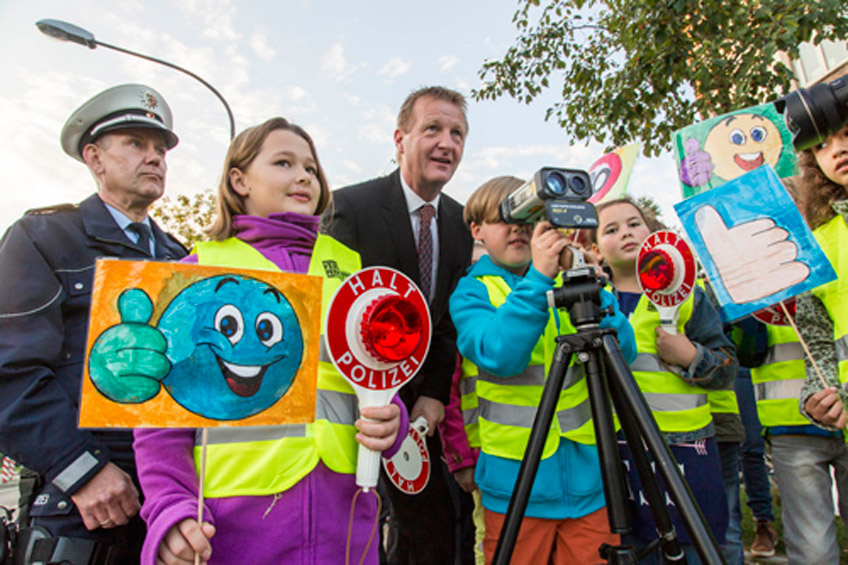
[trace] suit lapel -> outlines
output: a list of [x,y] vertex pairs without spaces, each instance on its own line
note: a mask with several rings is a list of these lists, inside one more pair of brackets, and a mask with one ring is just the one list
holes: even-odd
[[434,310],[441,306],[441,302],[447,300],[448,292],[452,277],[449,274],[454,262],[452,260],[456,252],[456,244],[459,240],[459,235],[456,231],[457,222],[461,222],[461,218],[456,218],[454,213],[446,204],[446,198],[443,194],[439,202],[438,226],[439,247],[438,276],[436,282],[436,290],[433,302]]
[[420,285],[420,276],[418,264],[418,257],[414,236],[409,218],[408,206],[400,182],[400,173],[398,169],[391,175],[385,193],[381,199],[383,204],[383,221],[390,238],[387,244],[396,250],[399,269],[411,276],[416,283]]

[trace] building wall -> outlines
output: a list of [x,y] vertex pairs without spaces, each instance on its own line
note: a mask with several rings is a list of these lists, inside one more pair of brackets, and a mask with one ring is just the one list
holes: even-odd
[[822,41],[818,46],[808,43],[802,44],[799,49],[800,53],[799,59],[791,61],[784,55],[781,59],[795,71],[797,82],[796,87],[805,88],[814,83],[830,81],[848,72],[848,42],[844,41],[838,42]]

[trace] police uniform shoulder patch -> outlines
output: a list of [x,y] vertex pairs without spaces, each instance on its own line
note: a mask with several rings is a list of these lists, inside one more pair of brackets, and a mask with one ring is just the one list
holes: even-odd
[[30,209],[25,212],[25,215],[46,215],[66,211],[71,211],[78,208],[78,204],[67,203],[65,204],[52,205],[46,207]]

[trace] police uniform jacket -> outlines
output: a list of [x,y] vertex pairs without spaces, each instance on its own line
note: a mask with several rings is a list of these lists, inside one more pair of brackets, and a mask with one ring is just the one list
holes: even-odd
[[[150,259],[149,251],[138,248],[125,234],[96,193],[77,205],[66,205],[31,211],[11,226],[0,241],[0,400],[0,451],[41,475],[48,486],[52,485],[67,496],[73,493],[110,460],[135,477],[131,431],[81,430],[76,427],[95,260],[99,257],[119,257],[131,259]],[[157,259],[174,260],[185,256],[186,250],[151,221]]]

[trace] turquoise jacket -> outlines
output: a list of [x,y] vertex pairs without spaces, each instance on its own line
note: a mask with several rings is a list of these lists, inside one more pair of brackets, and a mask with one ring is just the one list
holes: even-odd
[[[490,258],[483,256],[462,278],[450,299],[450,313],[458,333],[457,345],[461,354],[482,369],[494,375],[508,376],[517,374],[524,370],[549,318],[546,292],[554,287],[554,281],[530,266],[524,277],[518,276],[494,264]],[[555,455],[541,461],[526,510],[526,516],[553,519],[579,518],[596,511],[605,505],[597,448],[561,438]],[[497,513],[506,513],[521,462],[499,457],[480,452],[474,477],[481,490],[483,506]],[[601,291],[602,307],[614,306],[614,315],[603,318],[599,326],[616,328],[624,359],[629,363],[636,358],[636,346],[633,331],[628,321],[619,311],[616,299],[608,291]],[[486,286],[476,278],[489,275],[501,277],[512,290],[505,303],[497,309],[491,304]]]

